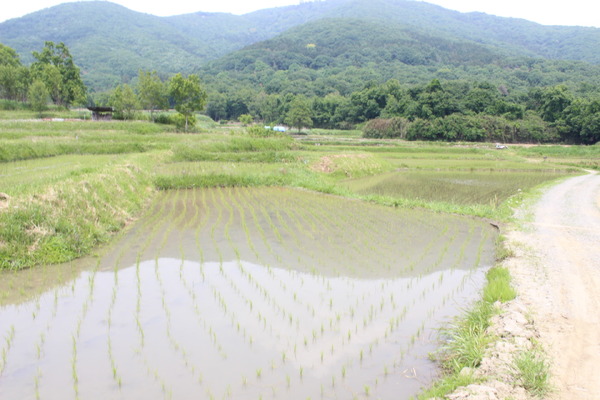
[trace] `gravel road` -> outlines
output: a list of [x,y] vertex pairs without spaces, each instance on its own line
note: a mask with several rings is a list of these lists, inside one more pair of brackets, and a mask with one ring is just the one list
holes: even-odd
[[553,393],[548,397],[552,399],[585,400],[600,399],[600,175],[596,173],[569,179],[549,189],[532,209],[533,220],[525,224],[525,229],[509,233],[509,242],[524,250],[519,252],[511,270],[522,301],[532,313],[540,338],[551,360]]

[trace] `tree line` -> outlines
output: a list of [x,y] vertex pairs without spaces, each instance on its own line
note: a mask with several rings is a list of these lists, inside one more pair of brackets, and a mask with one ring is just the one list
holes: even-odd
[[16,101],[25,101],[29,100],[36,109],[42,109],[49,100],[56,105],[67,107],[73,104],[79,104],[85,102],[86,96],[86,88],[81,78],[80,70],[75,64],[67,47],[62,43],[46,42],[44,46],[40,52],[33,52],[33,57],[37,60],[27,67],[22,64],[18,55],[12,48],[0,44],[0,98]]
[[[122,84],[115,88],[104,101],[113,108],[116,118],[123,119],[134,119],[138,110],[149,110],[152,122],[173,123],[186,131],[196,123],[195,112],[203,110],[207,99],[207,94],[202,85],[198,76],[194,74],[185,77],[180,73],[174,75],[169,80],[163,81],[156,71],[140,71],[136,85]],[[162,115],[157,119],[155,115],[156,111],[166,110],[173,108],[179,113],[174,117]]]
[[412,140],[531,142],[535,143],[562,142],[592,144],[600,141],[600,96],[594,92],[584,95],[577,95],[564,85],[531,88],[528,92],[514,95],[503,85],[496,86],[488,82],[446,81],[435,79],[426,84],[405,86],[394,78],[382,84],[367,82],[363,88],[344,96],[338,93],[330,93],[323,96],[308,97],[302,94],[268,94],[264,91],[254,92],[249,89],[224,93],[214,93],[209,96],[206,112],[213,120],[236,119],[241,115],[251,115],[257,120],[275,124],[290,123],[290,113],[302,114],[302,118],[297,118],[293,126],[312,127],[330,129],[350,129],[358,126],[363,127],[364,136],[375,138],[400,138]]
[[[186,130],[195,123],[195,114],[206,107],[205,113],[214,120],[242,120],[246,123],[255,121],[267,124],[284,124],[301,129],[307,127],[334,129],[347,129],[361,126],[365,137],[378,138],[398,138],[414,140],[532,142],[560,142],[591,144],[600,141],[600,97],[596,91],[573,91],[564,85],[530,88],[527,92],[513,93],[505,86],[484,81],[448,80],[433,79],[426,84],[404,85],[394,78],[382,83],[367,81],[361,89],[342,94],[337,91],[310,96],[300,93],[269,93],[261,87],[233,87],[221,92],[213,85],[206,91],[197,74],[186,76],[177,74],[164,81],[156,71],[140,71],[135,85],[122,84],[102,96],[94,96],[97,104],[113,106],[116,118],[133,119],[137,110],[149,110],[152,121],[173,123]],[[91,103],[94,99],[88,96],[78,68],[65,45],[46,42],[42,51],[32,53],[36,61],[29,67],[23,66],[14,50],[0,44],[0,98],[29,102],[34,109],[42,109],[48,100],[60,106]],[[156,115],[156,111],[174,108],[179,112],[176,116]]]
[[[89,95],[81,77],[80,69],[76,65],[66,44],[47,41],[40,52],[32,52],[36,61],[28,67],[24,66],[15,50],[0,43],[0,98],[12,101],[29,103],[32,109],[41,112],[45,110],[49,102],[61,107],[67,108],[73,105],[95,105],[94,99]],[[100,102],[113,107],[116,117],[122,119],[132,119],[135,115],[135,111],[141,109],[150,110],[151,118],[155,122],[155,111],[173,108],[179,113],[174,118],[168,117],[169,121],[186,130],[195,123],[195,112],[204,109],[207,96],[198,76],[193,74],[185,77],[180,73],[173,76],[167,81],[163,81],[156,72],[140,71],[136,88],[126,84],[119,85],[106,96],[98,98]]]

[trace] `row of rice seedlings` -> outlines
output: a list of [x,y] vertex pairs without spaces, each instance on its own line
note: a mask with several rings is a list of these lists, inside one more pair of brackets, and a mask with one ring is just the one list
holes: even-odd
[[[261,243],[265,248],[267,254],[272,256],[276,260],[277,256],[270,242],[267,238],[266,233],[259,221],[256,203],[252,197],[244,197],[239,201],[242,201],[247,209],[252,221],[252,227],[258,232],[261,239]],[[244,192],[244,194],[249,194],[256,193],[252,189]],[[250,234],[246,233],[247,241]],[[253,245],[252,247],[256,248],[257,245]],[[253,228],[249,228],[248,232],[253,232],[249,229]],[[261,252],[257,252],[263,257]],[[270,265],[267,263],[263,265]]]
[[210,238],[213,244],[213,247],[217,254],[219,263],[223,262],[222,252],[218,244],[218,240],[215,233],[217,228],[222,225],[223,217],[223,208],[220,202],[217,201],[217,197],[215,191],[216,190],[210,190],[211,198],[211,205],[217,209],[216,218],[210,228]]
[[[173,327],[173,321],[171,317],[172,314],[168,306],[168,302],[164,301],[165,295],[164,284],[162,279],[158,281],[161,293],[163,293],[163,310],[164,308],[167,323],[166,326],[166,336],[171,345],[172,349],[178,354],[184,366],[192,377],[193,381],[202,384],[203,382],[203,378],[199,368],[194,362],[193,357],[191,357],[187,349],[179,342],[175,336],[175,334],[181,330]],[[185,280],[181,274],[180,277],[180,281],[182,285]],[[186,322],[186,329],[191,328]],[[180,271],[183,267],[184,260],[182,260],[182,265]],[[176,320],[175,323],[181,322],[180,320]],[[195,301],[195,297],[191,301]]]
[[[246,218],[246,210],[244,206],[242,206],[241,202],[247,203],[246,199],[242,197],[242,192],[245,192],[249,189],[245,188],[236,188],[236,192],[235,195],[230,197],[233,204],[239,215],[239,220],[246,239],[246,242],[252,254],[259,264],[266,266],[269,266],[263,261],[261,256],[257,250],[251,235],[250,230]],[[238,262],[240,258],[238,254]]]
[[[350,342],[353,335],[358,334],[359,334],[357,327],[355,327],[353,332],[350,330],[348,330],[349,333],[348,342]],[[420,329],[417,329],[417,334],[421,334],[424,328],[421,325]],[[323,350],[320,352],[321,356],[321,362],[323,362],[324,354]],[[318,338],[318,334],[313,334],[313,341]],[[363,356],[361,352],[361,357],[360,355],[361,360],[362,360],[364,356]],[[384,335],[384,337],[388,335],[387,331]],[[390,327],[389,331],[391,332],[392,329]],[[396,326],[399,322],[395,322]],[[305,344],[307,342],[306,338],[305,340]],[[401,318],[396,319],[399,321],[400,319]],[[344,345],[342,342],[342,346]]]
[[88,295],[84,299],[81,306],[81,311],[76,321],[76,326],[74,331],[71,335],[71,341],[72,345],[71,350],[71,370],[73,388],[76,400],[80,398],[79,387],[80,382],[78,368],[77,369],[79,351],[78,348],[78,344],[81,336],[82,326],[94,301],[94,291],[96,274],[100,264],[100,260],[99,259],[95,266],[87,277],[87,283]]
[[[300,267],[314,266],[310,269],[314,270],[317,265],[325,265],[323,255],[328,253],[329,244],[317,236],[322,236],[322,232],[326,229],[326,220],[315,218],[311,220],[311,216],[307,215],[307,209],[306,204],[301,204],[293,207],[286,205],[284,212],[288,220],[294,224],[291,228],[289,224],[281,224],[285,229],[286,225],[290,231],[285,231],[289,236],[294,235],[298,238],[296,242],[296,254],[303,254],[307,259],[304,266],[300,259],[298,263]],[[270,202],[277,202],[288,197],[287,191],[283,191],[279,196],[265,199],[266,205]],[[304,243],[300,243],[298,235],[302,235],[302,239]],[[278,208],[275,203],[271,208]],[[304,195],[300,193],[300,198]]]
[[[143,286],[142,282],[141,259],[156,236],[159,230],[174,212],[176,208],[172,208],[170,212],[166,212],[169,198],[178,194],[170,192],[169,197],[161,196],[163,200],[155,203],[148,215],[142,222],[136,231],[134,236],[128,243],[136,243],[143,234],[145,239],[141,244],[135,259],[135,277],[136,299],[134,315],[135,329],[139,337],[139,346],[136,350],[136,354],[140,355],[148,371],[152,370],[148,366],[148,362],[142,353],[145,346],[145,331],[142,322]],[[109,356],[112,372],[112,376],[120,390],[123,381],[115,360],[109,351]],[[111,303],[112,308],[116,299],[116,289],[118,285],[118,262],[115,266],[115,277],[113,290],[115,290]],[[166,386],[159,376],[158,380],[161,382],[161,388],[163,388],[163,393],[169,393],[165,390]],[[110,342],[110,323],[108,335],[109,346],[112,348],[112,342]],[[153,376],[153,371],[147,373]],[[112,317],[112,311],[109,311]]]
[[8,355],[12,347],[13,342],[15,337],[15,328],[12,324],[6,333],[5,333],[3,346],[1,352],[1,357],[0,374],[1,378],[8,362]]
[[[182,191],[173,191],[166,196],[163,200],[164,206],[156,213],[157,219],[152,218],[154,224],[152,229],[136,258],[136,305],[134,315],[135,325],[139,335],[139,348],[137,353],[146,367],[147,374],[151,377],[158,383],[165,398],[172,398],[172,389],[167,382],[161,375],[157,367],[152,365],[145,354],[146,334],[141,319],[143,298],[140,257],[145,253],[155,239],[160,236],[159,240],[153,247],[155,248],[154,263],[154,275],[160,287],[161,282],[158,259],[160,252],[165,246],[170,238],[170,234],[175,227],[174,224],[182,220],[184,214],[178,209],[177,204],[181,201]],[[168,308],[166,304],[165,294],[164,290],[160,290],[163,308],[165,312],[167,324],[167,331],[170,322]],[[159,235],[160,229],[164,231]]]
[[[191,301],[192,307],[198,324],[205,332],[210,339],[216,349],[220,352],[221,358],[226,359],[227,355],[224,351],[224,346],[221,344],[216,332],[216,328],[213,327],[204,316],[200,309],[200,306],[198,302],[198,293],[193,284],[195,283],[192,278],[192,283],[188,282],[187,276],[181,276],[180,282],[185,289]],[[206,282],[206,277],[202,272],[200,278],[201,282]]]
[[200,241],[200,234],[206,226],[211,218],[211,207],[208,206],[207,201],[207,190],[201,190],[201,200],[197,206],[201,206],[202,213],[202,217],[199,224],[197,221],[194,235],[196,247],[196,249],[199,255],[199,259],[201,272],[203,275],[204,264],[205,260],[203,248]]
[[108,356],[113,379],[119,388],[123,385],[123,380],[117,367],[117,363],[112,352],[113,343],[111,337],[112,317],[116,304],[119,287],[119,272],[122,267],[122,261],[125,255],[129,252],[134,243],[138,242],[143,235],[145,240],[140,244],[140,249],[135,258],[136,282],[136,306],[134,316],[138,333],[139,331],[141,341],[140,348],[143,348],[144,342],[144,333],[140,318],[141,306],[142,287],[140,275],[140,258],[149,246],[161,224],[164,219],[164,212],[167,202],[163,201],[155,201],[149,208],[148,216],[138,223],[134,228],[127,236],[127,240],[122,240],[120,248],[114,249],[117,253],[113,266],[113,286],[110,304],[107,313],[107,342]]
[[[240,257],[240,252],[230,235],[231,228],[233,223],[235,214],[234,209],[228,200],[231,198],[231,194],[230,189],[227,197],[224,196],[224,189],[214,189],[219,192],[220,205],[224,205],[224,208],[228,211],[228,216],[223,233],[225,237],[234,251],[239,262],[241,262]],[[224,317],[230,319],[232,327],[236,325],[235,314],[232,309],[228,310],[227,305],[219,292],[218,288],[213,286],[212,289],[213,295],[216,301],[224,312]],[[223,267],[223,261],[220,247],[217,251],[219,255],[219,269],[221,274],[224,274]],[[210,332],[212,341],[217,345],[217,336],[215,331],[211,328]],[[253,339],[247,335],[244,328],[244,338],[251,343]],[[222,354],[223,352],[222,345],[218,344],[217,348]],[[239,334],[241,324],[237,323]],[[216,238],[212,232],[214,242]],[[223,357],[227,357],[224,353]]]
[[[232,197],[234,203],[240,213],[240,218],[246,234],[246,239],[252,249],[252,251],[257,257],[259,263],[268,267],[270,263],[266,261],[258,252],[252,240],[252,235],[245,220],[245,215],[244,207],[249,207],[249,210],[253,217],[253,221],[258,231],[262,233],[263,242],[269,250],[270,253],[278,264],[282,264],[282,259],[280,255],[276,253],[264,234],[265,230],[260,224],[255,211],[253,204],[261,204],[260,210],[263,217],[265,216],[266,209],[262,206],[263,202],[259,201],[255,198],[256,191],[247,189],[238,189]],[[273,220],[269,214],[267,218],[261,218],[263,220],[267,219],[269,225],[268,230],[273,231],[275,238],[274,244],[276,243],[279,250],[284,254],[290,255],[291,253],[287,242],[283,238],[277,227],[281,222],[279,218],[279,212],[277,207],[267,207],[274,212],[277,220]],[[301,257],[298,256],[297,262],[301,263]],[[241,201],[244,205],[243,208],[240,204]]]
[[[263,213],[259,206],[259,211],[258,213],[256,204],[262,203],[256,199],[256,195],[257,191],[250,188],[235,188],[230,190],[230,195],[228,198],[233,204],[239,216],[239,220],[245,234],[249,247],[256,256],[260,257],[255,246],[252,242],[252,236],[256,236],[250,231],[253,227],[259,234],[264,245],[267,247],[270,254],[274,255],[273,249],[270,245],[271,241],[267,239],[267,234],[261,223],[259,218]],[[253,225],[249,225],[245,215],[250,215]],[[282,243],[280,236],[277,242]]]

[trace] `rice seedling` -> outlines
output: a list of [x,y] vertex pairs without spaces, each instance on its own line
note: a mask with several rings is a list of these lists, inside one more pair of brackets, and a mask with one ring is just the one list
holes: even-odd
[[11,325],[5,337],[4,345],[2,348],[2,363],[0,366],[0,375],[1,377],[6,367],[8,355],[15,337],[15,329],[14,325]]

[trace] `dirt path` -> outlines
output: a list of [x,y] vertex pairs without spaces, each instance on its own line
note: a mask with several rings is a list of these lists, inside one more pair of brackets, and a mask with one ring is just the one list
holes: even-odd
[[600,399],[600,174],[593,173],[588,175],[572,178],[548,190],[533,208],[533,220],[520,231],[511,232],[508,236],[516,254],[511,265],[511,271],[520,295],[520,300],[531,311],[543,345],[552,361],[552,383],[555,390],[549,398],[563,400]]

